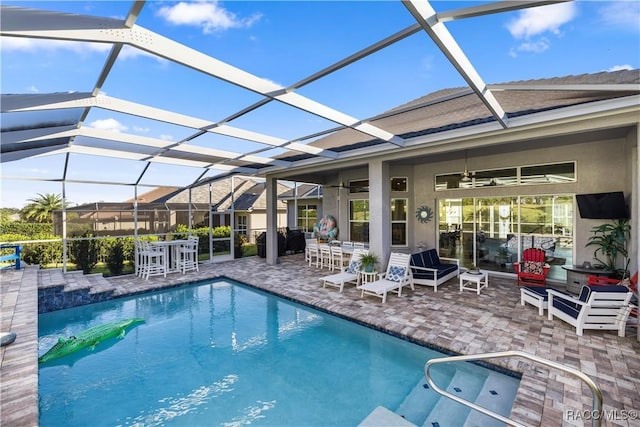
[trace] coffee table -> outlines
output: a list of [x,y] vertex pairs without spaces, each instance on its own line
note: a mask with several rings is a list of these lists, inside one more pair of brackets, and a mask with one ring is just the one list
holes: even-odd
[[478,274],[467,271],[460,274],[459,278],[460,282],[460,293],[464,290],[471,290],[475,291],[479,295],[482,288],[488,287],[488,276],[487,271],[482,270],[478,270],[479,272]]

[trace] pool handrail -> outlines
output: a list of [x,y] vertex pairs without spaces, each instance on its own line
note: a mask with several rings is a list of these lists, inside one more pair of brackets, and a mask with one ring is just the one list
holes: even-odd
[[526,352],[515,350],[507,351],[467,355],[452,356],[430,359],[425,365],[425,375],[428,383],[434,391],[459,403],[511,426],[522,427],[526,426],[513,420],[446,391],[442,389],[434,383],[429,373],[431,366],[442,363],[447,363],[461,361],[475,361],[494,358],[517,357],[528,359],[578,377],[591,389],[593,398],[592,413],[592,427],[601,427],[603,397],[602,392],[599,386],[588,376],[582,372],[574,368],[563,365]]

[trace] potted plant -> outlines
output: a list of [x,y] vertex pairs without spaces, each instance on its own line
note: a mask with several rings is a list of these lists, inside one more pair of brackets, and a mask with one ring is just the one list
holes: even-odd
[[379,262],[378,256],[371,252],[369,252],[362,254],[360,258],[361,266],[361,270],[365,272],[373,272],[375,264],[378,264]]
[[[617,260],[620,255],[626,260],[628,257],[626,242],[630,234],[631,227],[627,219],[614,220],[612,223],[606,223],[592,228],[593,235],[589,238],[586,246],[596,246],[594,253],[594,259],[599,262],[596,266],[625,276],[625,271],[617,268]],[[604,259],[598,258],[599,253]]]

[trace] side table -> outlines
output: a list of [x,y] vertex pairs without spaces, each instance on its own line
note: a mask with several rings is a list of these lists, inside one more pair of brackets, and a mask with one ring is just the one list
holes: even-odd
[[460,283],[460,293],[464,290],[471,290],[475,291],[479,295],[482,288],[488,287],[488,276],[487,271],[479,270],[479,274],[473,274],[468,271],[461,273],[459,277]]
[[370,272],[360,271],[359,272],[359,278],[360,286],[361,286],[374,281],[378,279],[379,273],[375,271]]

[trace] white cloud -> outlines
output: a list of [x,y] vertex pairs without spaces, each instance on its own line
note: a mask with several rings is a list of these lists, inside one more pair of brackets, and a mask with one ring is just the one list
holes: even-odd
[[100,43],[80,42],[61,40],[37,39],[33,39],[18,37],[2,37],[0,47],[4,52],[13,51],[29,52],[48,51],[54,51],[65,50],[77,53],[108,52],[113,46],[108,43]]
[[138,133],[147,133],[151,130],[148,128],[137,126],[133,126],[133,131],[137,132]]
[[625,65],[615,65],[611,67],[606,71],[611,72],[612,72],[624,70],[631,70],[635,68],[628,64],[623,64]]
[[173,141],[173,136],[167,134],[163,134],[158,137],[162,140],[169,141]]
[[640,30],[640,3],[636,0],[630,0],[628,1],[619,1],[607,3],[604,7],[599,8],[600,17],[604,24],[618,28],[622,27],[636,31]]
[[[103,53],[105,54],[111,51],[113,45],[109,43],[80,42],[61,40],[35,39],[12,37],[1,37],[0,49],[5,52],[15,51],[18,52],[29,52],[31,53],[42,52],[68,51],[78,54]],[[165,59],[128,45],[124,45],[118,57],[123,60],[135,58],[143,56],[153,58],[162,63],[167,61]]]
[[96,120],[88,124],[89,127],[117,132],[122,132],[127,130],[128,128],[127,126],[123,125],[115,119],[108,119]]
[[515,57],[517,56],[518,52],[522,52],[539,53],[543,52],[549,49],[550,44],[548,39],[543,37],[536,41],[528,41],[521,43],[517,48],[510,50],[510,56]]
[[511,21],[507,26],[507,28],[513,37],[517,39],[527,39],[548,32],[559,35],[561,26],[571,21],[577,14],[576,4],[572,3],[562,3],[532,8],[521,11],[516,19]]
[[239,18],[233,13],[225,9],[216,1],[209,2],[203,1],[196,2],[180,2],[172,6],[166,6],[159,9],[157,14],[172,24],[177,25],[185,25],[196,26],[202,28],[203,33],[207,34],[232,28],[246,28],[250,27],[261,18],[261,14],[255,14],[247,18]]
[[29,92],[32,93],[38,93],[39,91],[39,90],[35,85],[31,85],[28,89]]

